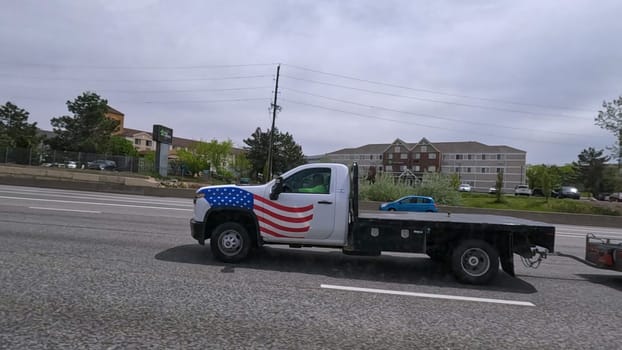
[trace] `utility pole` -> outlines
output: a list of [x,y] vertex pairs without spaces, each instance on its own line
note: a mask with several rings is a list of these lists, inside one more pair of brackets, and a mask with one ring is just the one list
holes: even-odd
[[272,159],[273,155],[272,153],[274,134],[276,113],[279,108],[277,104],[278,88],[280,69],[280,65],[277,65],[276,81],[275,85],[274,96],[274,100],[271,105],[272,109],[272,123],[270,131],[268,150],[266,178],[266,182],[272,180],[272,163],[273,163]]

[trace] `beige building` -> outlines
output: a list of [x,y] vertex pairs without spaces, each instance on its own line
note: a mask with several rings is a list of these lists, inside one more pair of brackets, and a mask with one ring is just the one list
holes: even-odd
[[469,183],[476,192],[487,192],[489,188],[495,186],[497,173],[503,172],[504,176],[503,192],[511,193],[515,186],[526,183],[525,173],[526,169],[526,152],[518,149],[503,145],[499,146],[491,146],[472,141],[464,142],[431,142],[423,137],[419,142],[410,143],[397,139],[392,144],[370,144],[355,148],[348,148],[311,158],[310,161],[326,160],[346,164],[350,164],[355,161],[359,163],[361,176],[366,174],[369,167],[375,166],[378,172],[390,173],[396,176],[409,176],[420,177],[427,172],[439,172],[447,174],[456,174],[462,183]]

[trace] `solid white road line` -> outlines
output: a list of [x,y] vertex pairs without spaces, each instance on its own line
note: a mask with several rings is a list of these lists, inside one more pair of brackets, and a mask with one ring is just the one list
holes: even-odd
[[59,200],[46,199],[36,198],[14,197],[6,196],[0,196],[0,198],[8,199],[21,200],[26,200],[46,202],[68,203],[71,204],[83,204],[103,206],[124,207],[142,208],[151,209],[173,210],[178,211],[193,211],[192,209],[172,208],[168,207],[146,206],[138,205],[116,204],[110,203],[88,202],[77,201]]
[[101,214],[101,211],[84,210],[70,209],[49,208],[46,207],[28,207],[31,209],[42,210],[61,211],[75,212],[86,213],[92,213]]
[[380,289],[364,288],[344,286],[321,284],[321,288],[338,290],[362,292],[370,293],[387,294],[428,298],[449,300],[468,301],[490,303],[502,304],[520,306],[534,306],[536,305],[530,302],[508,300],[498,299],[482,298],[435,294],[422,293],[388,290]]

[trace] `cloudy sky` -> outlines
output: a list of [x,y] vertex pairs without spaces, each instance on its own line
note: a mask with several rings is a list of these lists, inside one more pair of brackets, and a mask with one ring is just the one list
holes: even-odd
[[256,128],[269,129],[271,121],[270,105],[273,98],[277,64],[280,68],[277,127],[292,134],[308,156],[374,143],[391,143],[397,138],[414,143],[424,137],[433,142],[476,141],[491,145],[506,145],[527,151],[527,163],[567,164],[588,146],[600,149],[615,142],[614,136],[593,124],[604,99],[609,101],[622,95],[621,1],[360,1],[159,1],[151,0],[51,1],[25,0],[4,2],[0,17],[0,103],[10,101],[27,110],[41,128],[51,130],[50,118],[68,114],[66,103],[85,91],[94,91],[126,115],[125,127],[151,131],[153,123],[173,127],[175,136],[206,140],[231,140],[240,148]]

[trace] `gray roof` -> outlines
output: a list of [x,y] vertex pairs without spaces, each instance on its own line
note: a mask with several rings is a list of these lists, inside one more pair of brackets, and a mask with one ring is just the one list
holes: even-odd
[[486,145],[479,142],[473,141],[467,141],[465,142],[438,142],[430,143],[433,145],[443,153],[526,153],[525,151],[521,150],[511,147],[503,145]]
[[[490,146],[479,142],[473,141],[445,142],[432,142],[424,138],[422,140],[428,141],[430,145],[436,148],[442,153],[526,153],[525,151],[503,145],[496,145]],[[392,145],[398,140],[407,146],[409,150],[411,150],[420,143],[417,142],[411,143],[396,139],[393,143],[379,144],[370,144],[354,148],[346,148],[336,151],[328,153],[328,155],[347,154],[382,154]]]
[[336,151],[328,153],[328,155],[347,154],[380,154],[384,152],[384,150],[391,144],[370,144],[362,146],[356,148],[346,148]]

